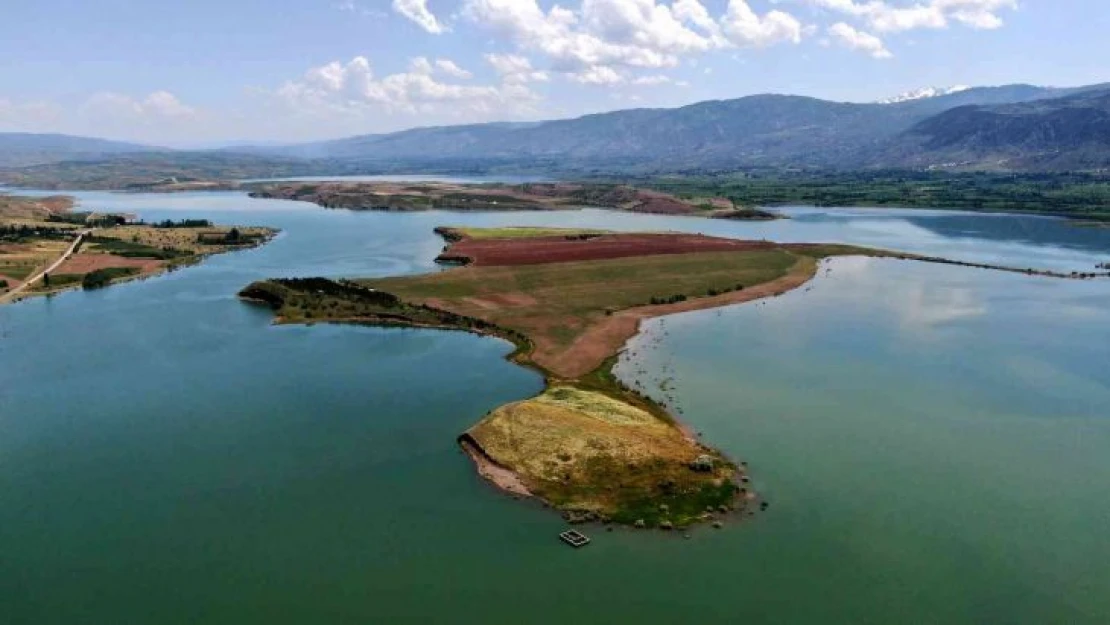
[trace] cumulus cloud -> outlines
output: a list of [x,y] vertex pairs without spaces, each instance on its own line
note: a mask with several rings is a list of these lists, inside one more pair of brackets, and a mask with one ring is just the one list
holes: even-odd
[[529,58],[519,55],[490,53],[483,56],[485,59],[501,77],[504,82],[511,83],[544,82],[549,79],[547,72],[535,70]]
[[999,13],[1004,10],[1017,8],[1017,0],[935,0],[903,6],[897,6],[883,0],[808,0],[813,4],[858,18],[866,22],[870,28],[880,32],[898,32],[922,29],[945,29],[953,21],[976,29],[995,29],[1004,25]]
[[630,84],[637,86],[657,86],[674,82],[670,77],[663,75],[648,75],[635,78],[630,81]]
[[722,20],[724,30],[730,42],[740,47],[763,47],[783,42],[798,43],[802,40],[802,24],[790,14],[782,11],[771,11],[762,16],[757,15],[744,0],[730,0],[726,14]]
[[877,59],[887,59],[893,56],[886,48],[882,40],[872,34],[858,30],[845,23],[841,22],[829,27],[828,32],[832,40],[845,47],[854,50],[864,52]]
[[529,111],[537,99],[536,95],[519,82],[503,81],[499,84],[487,85],[458,84],[440,79],[440,74],[459,79],[462,69],[450,61],[439,59],[434,63],[423,57],[412,58],[409,71],[377,77],[366,57],[358,56],[345,63],[336,61],[308,70],[301,79],[287,82],[274,92],[280,100],[300,113],[322,116],[334,114],[364,115],[374,113],[399,114],[435,114],[457,119],[479,118],[485,115],[523,113]]
[[629,70],[660,69],[678,66],[681,58],[723,48],[768,46],[780,43],[797,43],[804,35],[799,21],[786,12],[774,10],[760,16],[743,0],[729,0],[726,12],[716,20],[699,0],[676,0],[670,4],[653,0],[582,0],[576,10],[557,5],[545,12],[535,0],[465,0],[462,15],[472,22],[509,38],[521,49],[541,55],[550,63],[552,69],[578,82],[589,84],[611,84],[628,81]]
[[452,78],[465,80],[473,77],[472,73],[462,68],[453,61],[445,58],[438,58],[433,62],[424,57],[416,57],[410,60],[410,72],[429,75],[438,74]]
[[86,116],[111,118],[122,121],[142,122],[192,119],[198,116],[197,110],[184,104],[172,93],[165,91],[156,91],[141,99],[114,92],[102,92],[92,95],[81,107],[81,113]]
[[621,83],[625,81],[625,76],[610,67],[602,65],[598,65],[589,67],[577,72],[569,74],[570,79],[581,84],[594,85],[612,85]]
[[447,30],[443,23],[427,8],[427,0],[393,0],[392,7],[394,11],[412,21],[428,32],[434,34],[442,34]]
[[459,79],[469,79],[473,77],[472,73],[460,67],[453,60],[442,58],[438,58],[435,63],[437,70],[448,76]]

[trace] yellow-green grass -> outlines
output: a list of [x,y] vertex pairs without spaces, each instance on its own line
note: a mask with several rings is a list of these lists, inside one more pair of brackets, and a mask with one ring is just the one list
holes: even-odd
[[[207,253],[229,249],[235,246],[205,244],[198,240],[199,235],[225,235],[233,228],[229,226],[219,226],[188,228],[157,228],[146,225],[132,225],[99,229],[95,232],[96,237],[116,239],[122,241],[162,249],[167,248],[190,253]],[[238,229],[244,238],[269,236],[273,230],[256,227],[240,227]],[[96,246],[90,246],[89,251],[97,251]]]
[[[551,387],[538,397],[498,408],[462,436],[466,447],[473,445],[480,468],[487,460],[510,472],[528,491],[564,511],[631,524],[642,520],[646,526],[684,525],[707,517],[707,513],[746,502],[737,498],[739,468],[719,453],[691,439],[662,407],[623,385],[610,372],[621,345],[633,335],[641,318],[771,296],[802,284],[816,272],[816,257],[867,251],[842,246],[776,247],[513,266],[467,266],[433,274],[359,281],[365,288],[320,279],[258,282],[244,290],[242,296],[267,302],[284,321],[340,321],[458,328],[504,336],[518,345],[513,360],[540,368]],[[505,238],[501,232],[486,238]]]
[[365,285],[392,293],[409,302],[426,304],[460,314],[485,320],[528,335],[536,345],[539,365],[544,366],[542,354],[554,354],[569,347],[595,323],[618,311],[679,297],[690,299],[746,288],[774,280],[787,274],[800,258],[785,248],[728,252],[711,252],[516,266],[469,266],[429,275],[362,281]]
[[70,242],[64,240],[50,239],[32,239],[16,244],[0,244],[0,273],[23,281],[37,270],[46,266],[61,255],[69,247]]
[[[652,526],[667,522],[680,527],[723,505],[730,505],[735,492],[735,466],[715,452],[687,438],[679,429],[648,412],[604,394],[559,384],[534,398],[499,407],[467,432],[491,460],[514,472],[529,491],[565,511],[588,513],[626,523],[641,521]],[[697,459],[709,460],[709,466],[696,470]]]

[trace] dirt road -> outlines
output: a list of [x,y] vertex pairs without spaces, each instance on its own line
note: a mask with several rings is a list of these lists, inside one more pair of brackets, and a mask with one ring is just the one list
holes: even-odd
[[12,300],[25,290],[43,278],[43,276],[54,271],[66,261],[71,256],[75,253],[77,249],[84,240],[92,231],[90,230],[85,230],[78,233],[77,237],[68,249],[55,261],[42,271],[30,277],[19,286],[0,296],[0,304],[6,303]]

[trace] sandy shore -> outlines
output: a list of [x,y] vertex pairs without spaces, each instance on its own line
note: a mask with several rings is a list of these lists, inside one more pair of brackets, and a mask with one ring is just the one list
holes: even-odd
[[459,444],[469,457],[473,460],[480,475],[502,490],[515,495],[529,497],[533,496],[516,473],[495,463],[472,442],[464,438],[460,438]]

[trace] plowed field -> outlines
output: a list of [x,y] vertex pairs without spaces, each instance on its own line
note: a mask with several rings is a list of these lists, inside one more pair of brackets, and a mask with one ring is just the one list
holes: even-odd
[[441,260],[467,262],[480,266],[502,266],[529,265],[651,256],[655,255],[738,251],[769,250],[777,247],[773,243],[758,241],[743,241],[688,234],[665,233],[661,234],[612,234],[590,237],[561,236],[495,239],[466,239],[454,244],[441,256]]

